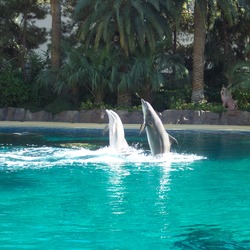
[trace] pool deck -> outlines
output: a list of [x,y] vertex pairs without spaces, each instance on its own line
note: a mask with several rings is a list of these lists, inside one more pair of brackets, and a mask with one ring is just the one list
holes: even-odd
[[[47,122],[28,122],[6,121],[0,121],[0,128],[13,127],[33,127],[54,128],[71,128],[75,129],[79,128],[94,129],[103,129],[106,125],[105,123],[101,124],[93,123],[81,123]],[[246,126],[226,125],[200,125],[180,124],[166,124],[164,125],[166,130],[207,130],[228,131],[245,131],[250,132],[250,126]],[[124,124],[124,128],[127,129],[140,129],[140,124]]]

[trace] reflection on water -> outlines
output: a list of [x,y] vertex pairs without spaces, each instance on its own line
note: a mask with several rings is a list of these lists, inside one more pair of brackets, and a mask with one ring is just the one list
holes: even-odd
[[107,190],[108,202],[113,214],[121,214],[125,213],[125,206],[124,208],[125,201],[124,196],[125,198],[126,188],[124,184],[124,180],[130,173],[129,171],[115,164],[116,165],[110,166],[110,167],[108,175]]

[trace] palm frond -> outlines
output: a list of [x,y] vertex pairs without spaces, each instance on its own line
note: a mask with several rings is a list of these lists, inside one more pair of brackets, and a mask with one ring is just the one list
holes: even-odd
[[[160,11],[160,6],[159,1],[152,0],[148,0],[148,2],[152,5],[153,5],[154,8],[158,11]],[[168,1],[167,0],[167,2],[168,2]]]
[[[81,21],[79,31],[79,38],[88,46],[94,46],[96,49],[100,47],[103,41],[105,43],[107,48],[110,48],[112,43],[114,42],[113,38],[117,33],[119,36],[120,47],[123,49],[127,57],[136,54],[138,49],[145,52],[145,46],[155,51],[156,42],[164,36],[169,36],[170,35],[168,22],[164,13],[164,8],[165,1],[163,0],[146,1],[136,0],[131,1],[115,0],[108,0],[104,1],[98,0],[93,0],[92,4],[88,1],[80,0],[76,9],[76,13],[79,13],[78,17],[78,21]],[[83,14],[79,15],[82,7]]]
[[115,32],[114,24],[113,15],[112,11],[109,11],[103,18],[103,23],[104,27],[103,32],[103,38],[107,45],[109,45],[111,42],[113,35]]
[[155,33],[151,31],[147,25],[145,28],[146,38],[146,40],[149,46],[149,48],[152,49],[150,50],[154,52],[156,47],[156,42],[154,34]]
[[237,63],[236,63],[229,71],[228,77],[230,82],[230,86],[234,89],[239,88],[250,89],[250,61],[241,61]]
[[102,35],[103,33],[104,28],[104,24],[103,22],[99,22],[97,27],[95,37],[94,47],[96,50],[99,46],[99,43]]
[[141,23],[144,23],[145,19],[143,11],[140,11],[144,8],[143,7],[140,0],[134,0],[136,1],[132,1],[131,3],[135,10],[136,10],[137,14],[140,19]]
[[144,23],[141,23],[140,19],[137,17],[136,16],[135,23],[135,29],[137,34],[137,38],[139,45],[142,50],[143,52],[144,50],[145,38],[146,36],[145,31],[145,27]]
[[218,6],[219,8],[222,12],[229,24],[230,25],[232,25],[234,23],[235,19],[237,16],[237,7],[233,1],[223,0],[219,0],[221,1],[217,1]]
[[[89,11],[90,11],[90,10],[93,6],[92,7],[93,1],[91,0],[80,0],[75,7],[75,11],[74,16],[75,18],[79,19],[84,17],[85,12]],[[85,11],[84,13],[83,11],[84,9]]]
[[157,33],[159,38],[162,39],[164,35],[169,34],[170,34],[170,31],[168,27],[169,27],[166,23],[165,17],[164,17],[158,12],[151,8],[147,5],[145,7],[145,17],[147,21],[148,22],[149,22],[152,27],[152,30],[155,30]]

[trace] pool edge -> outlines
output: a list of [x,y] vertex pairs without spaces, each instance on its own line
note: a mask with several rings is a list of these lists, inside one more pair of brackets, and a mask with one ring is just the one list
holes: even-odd
[[[99,124],[97,123],[77,123],[55,122],[34,122],[5,121],[0,121],[0,128],[9,127],[30,127],[57,128],[70,128],[74,129],[78,128],[85,129],[83,128],[90,129],[103,129],[106,125],[106,123]],[[165,129],[168,130],[207,130],[230,131],[245,131],[250,132],[250,126],[236,125],[207,125],[187,124],[164,124]],[[140,124],[124,124],[124,128],[127,129],[138,129],[139,131],[140,125]]]

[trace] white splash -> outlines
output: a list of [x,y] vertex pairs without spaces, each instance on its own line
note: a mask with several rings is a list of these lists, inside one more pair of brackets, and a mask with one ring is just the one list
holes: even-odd
[[164,155],[160,157],[154,157],[148,152],[140,149],[130,148],[130,150],[125,153],[118,153],[116,150],[109,147],[104,147],[97,150],[93,150],[82,148],[75,149],[50,147],[18,147],[7,150],[0,150],[0,170],[17,170],[29,168],[33,169],[53,167],[55,166],[60,167],[65,167],[70,165],[85,166],[88,164],[112,167],[126,165],[131,165],[140,166],[144,165],[151,166],[167,166],[189,164],[195,161],[207,159],[206,157],[194,155],[195,154],[181,154],[173,152]]

